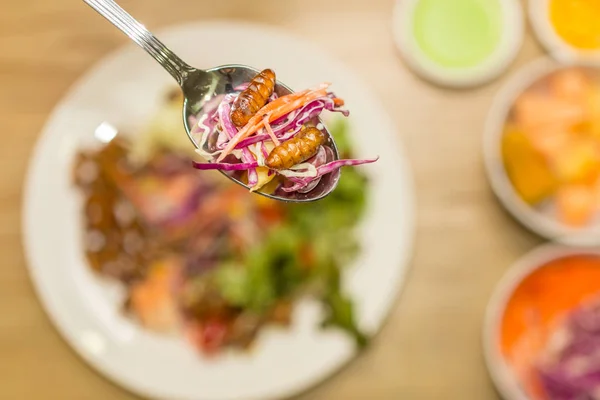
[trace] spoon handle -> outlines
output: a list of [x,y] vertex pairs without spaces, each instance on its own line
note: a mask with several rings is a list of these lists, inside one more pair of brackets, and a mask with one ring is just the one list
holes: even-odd
[[112,0],[82,0],[86,3],[123,32],[136,43],[145,50],[169,72],[181,86],[184,82],[189,72],[193,69],[170,50],[139,22]]

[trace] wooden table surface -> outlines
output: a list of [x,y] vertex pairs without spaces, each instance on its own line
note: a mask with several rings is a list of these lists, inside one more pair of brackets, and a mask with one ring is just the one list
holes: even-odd
[[[354,68],[383,100],[387,110],[394,118],[414,169],[418,200],[418,231],[411,271],[404,290],[386,326],[370,350],[329,381],[299,398],[308,400],[327,399],[429,399],[478,400],[497,399],[484,365],[480,347],[480,327],[486,302],[496,282],[512,262],[541,241],[512,221],[495,200],[484,177],[480,149],[483,123],[494,94],[505,79],[521,65],[543,54],[529,31],[515,64],[502,78],[482,88],[466,91],[442,90],[418,79],[402,65],[392,42],[390,16],[394,0],[212,0],[122,0],[122,5],[152,29],[187,21],[218,18],[245,19],[282,27],[317,43]],[[41,308],[28,277],[20,237],[20,219],[23,181],[32,147],[48,115],[69,86],[102,57],[127,41],[125,37],[78,0],[3,0],[0,15],[0,121],[4,145],[0,146],[0,253],[3,258],[0,275],[0,399],[66,399],[121,400],[138,398],[109,382],[85,365],[58,335]]]

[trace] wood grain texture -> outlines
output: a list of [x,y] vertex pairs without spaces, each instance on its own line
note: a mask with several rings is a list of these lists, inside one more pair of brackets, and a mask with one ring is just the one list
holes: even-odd
[[[512,71],[542,53],[530,33],[512,69],[498,81],[472,91],[451,91],[432,86],[411,75],[398,57],[390,36],[392,0],[220,0],[122,0],[122,5],[152,29],[186,21],[219,18],[243,19],[280,26],[317,43],[354,68],[383,100],[386,108],[394,118],[413,166],[418,194],[418,233],[412,267],[406,286],[386,326],[370,350],[329,381],[299,398],[303,400],[345,399],[438,399],[475,400],[498,399],[485,371],[480,349],[480,327],[485,304],[497,280],[512,262],[541,241],[510,220],[495,200],[484,177],[480,149],[483,122],[495,92]],[[110,383],[86,366],[61,339],[42,310],[28,278],[20,240],[20,217],[23,180],[33,144],[50,112],[67,89],[95,62],[128,40],[81,2],[69,0],[3,0],[0,15],[0,116],[3,143],[0,150],[0,253],[4,257],[0,271],[0,399],[60,399],[121,400],[138,398]]]

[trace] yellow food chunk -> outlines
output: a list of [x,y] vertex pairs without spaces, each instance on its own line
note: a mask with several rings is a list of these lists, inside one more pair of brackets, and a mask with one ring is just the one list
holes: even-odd
[[266,167],[259,167],[256,169],[258,177],[258,181],[256,185],[250,189],[252,190],[250,191],[255,191],[260,189],[264,187],[267,183],[271,182],[276,176],[275,172],[269,176],[269,169]]
[[551,162],[553,170],[558,180],[563,183],[590,183],[595,182],[600,172],[600,149],[597,142],[588,138],[575,138],[567,143],[563,149],[555,155]]
[[558,190],[556,197],[559,219],[567,225],[574,227],[580,227],[586,225],[593,216],[597,209],[596,204],[596,194],[594,188],[586,185],[566,185]]
[[543,156],[534,149],[531,143],[522,132],[509,128],[503,137],[502,150],[505,167],[508,175],[515,189],[521,198],[529,204],[534,204],[538,203],[554,193],[556,183],[549,167]]
[[[255,191],[261,189],[275,178],[276,174],[274,173],[269,176],[269,169],[266,167],[258,167],[257,170],[258,177],[258,181],[256,185],[251,188],[251,191]],[[253,153],[257,160],[260,160],[261,158],[265,158],[260,147],[254,147],[252,146],[248,149]],[[268,141],[269,142],[263,142],[267,153],[271,152],[275,146],[272,142]]]

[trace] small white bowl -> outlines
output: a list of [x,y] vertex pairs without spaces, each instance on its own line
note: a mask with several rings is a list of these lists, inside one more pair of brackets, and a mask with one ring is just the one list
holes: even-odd
[[560,63],[548,58],[543,58],[528,65],[511,78],[497,94],[488,115],[484,129],[483,148],[483,155],[486,172],[492,188],[498,198],[505,208],[521,223],[530,230],[547,239],[568,245],[587,247],[600,245],[600,224],[593,224],[587,227],[579,228],[574,228],[563,224],[556,219],[537,210],[526,203],[518,196],[506,172],[501,151],[501,146],[505,123],[510,110],[518,96],[534,83],[549,74],[566,67],[577,66],[597,68],[600,73],[600,68],[593,64],[582,62],[576,63]]
[[533,250],[515,263],[504,276],[494,290],[487,307],[484,319],[482,334],[483,351],[486,365],[493,382],[503,398],[507,400],[532,400],[523,390],[504,358],[498,345],[500,338],[499,334],[502,320],[507,304],[517,287],[524,279],[535,271],[552,261],[570,256],[585,255],[600,256],[600,249],[578,248],[547,244]]
[[550,21],[549,12],[549,0],[529,0],[528,14],[535,33],[540,42],[551,56],[555,59],[562,62],[574,62],[578,60],[592,62],[600,62],[600,50],[588,50],[575,48],[561,38],[556,32]]
[[520,2],[516,0],[500,0],[503,16],[503,28],[501,41],[497,49],[486,61],[475,67],[456,69],[442,67],[425,56],[416,41],[412,33],[413,23],[413,16],[416,6],[420,0],[396,0],[392,19],[393,39],[407,65],[420,76],[437,84],[444,86],[458,88],[464,88],[476,86],[489,82],[503,73],[513,61],[521,47],[524,33],[524,18]]

